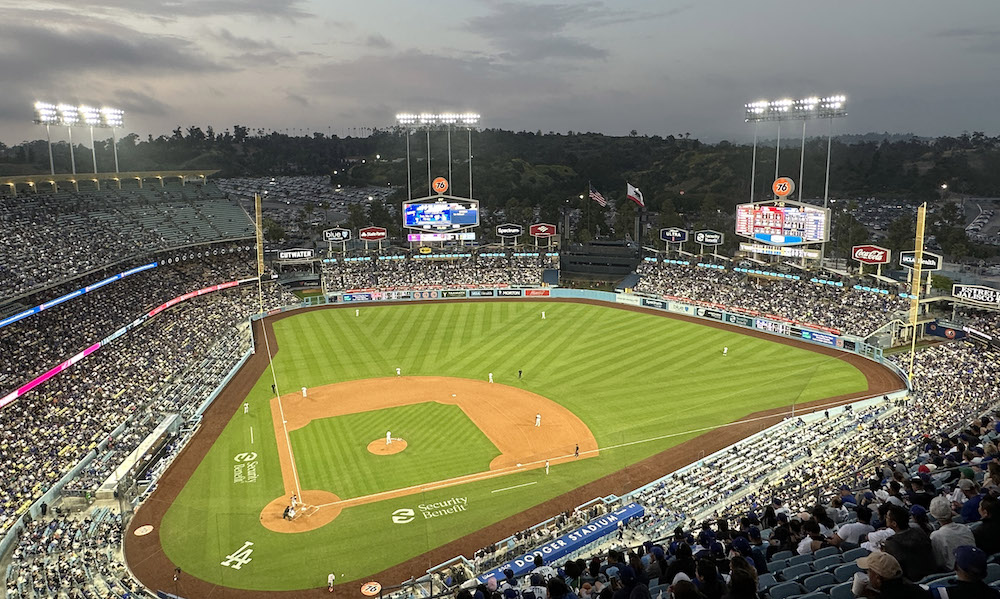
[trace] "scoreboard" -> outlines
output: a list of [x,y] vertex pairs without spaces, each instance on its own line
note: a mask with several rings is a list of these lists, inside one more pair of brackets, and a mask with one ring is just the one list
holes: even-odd
[[801,203],[786,201],[752,204],[741,204],[737,206],[736,223],[736,234],[772,245],[797,245],[826,242],[829,236],[829,210]]
[[479,222],[478,203],[474,200],[456,198],[439,201],[404,203],[403,208],[404,228],[439,232],[452,231],[477,226]]

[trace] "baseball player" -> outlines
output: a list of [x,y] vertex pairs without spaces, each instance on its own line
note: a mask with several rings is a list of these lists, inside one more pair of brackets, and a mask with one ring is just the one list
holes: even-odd
[[391,431],[387,431],[386,436],[386,444],[387,446],[391,444]]
[[726,356],[728,353],[728,348],[726,345],[723,350],[723,356]]
[[541,319],[545,319],[546,318],[545,313],[543,310],[541,313]]
[[355,310],[356,314],[356,317],[360,316],[359,315],[359,309],[357,309]]
[[580,445],[576,444],[574,453],[574,457],[577,458],[579,457],[579,446]]
[[541,417],[540,413],[538,413],[536,414],[535,423],[535,427],[540,427]]
[[488,379],[489,383],[493,383],[494,382],[493,378],[493,374],[491,371],[488,376]]
[[522,377],[522,372],[523,372],[520,368],[518,371],[518,379],[520,380]]
[[398,367],[396,369],[396,374],[397,376],[401,376],[401,369],[402,368]]
[[328,592],[333,592],[335,580],[335,574],[331,572],[328,576]]
[[243,406],[244,408],[244,414],[248,414],[249,410],[249,403],[247,402],[245,402]]
[[549,464],[549,460],[546,460],[545,463],[545,472],[547,476],[549,473],[549,469],[550,465]]

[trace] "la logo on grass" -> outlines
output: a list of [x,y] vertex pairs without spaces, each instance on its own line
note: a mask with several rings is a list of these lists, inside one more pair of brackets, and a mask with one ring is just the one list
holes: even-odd
[[415,519],[415,511],[410,508],[401,508],[392,512],[392,522],[395,524],[403,524],[411,522]]

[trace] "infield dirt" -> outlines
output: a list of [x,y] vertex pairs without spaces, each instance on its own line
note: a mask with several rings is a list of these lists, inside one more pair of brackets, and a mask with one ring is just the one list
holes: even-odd
[[[343,500],[311,501],[308,494],[319,494],[323,491],[302,491],[304,501],[317,510],[304,513],[293,520],[281,519],[282,506],[274,520],[275,502],[289,503],[285,497],[271,502],[262,514],[261,521],[271,531],[292,533],[313,530],[330,522],[345,508],[467,483],[525,470],[545,467],[546,460],[553,463],[599,456],[597,441],[589,428],[570,410],[542,396],[520,388],[476,380],[450,377],[413,377],[407,376],[348,381],[309,389],[306,396],[292,392],[271,400],[271,410],[286,496],[296,493],[298,488],[287,432],[305,427],[313,420],[429,402],[458,406],[501,452],[489,465],[489,470],[444,480],[422,482],[408,487]],[[384,439],[376,439],[366,447],[370,451],[388,456],[393,445],[402,450],[402,443],[385,444]],[[579,458],[573,455],[577,443],[580,450]],[[332,518],[326,511],[336,509]]]

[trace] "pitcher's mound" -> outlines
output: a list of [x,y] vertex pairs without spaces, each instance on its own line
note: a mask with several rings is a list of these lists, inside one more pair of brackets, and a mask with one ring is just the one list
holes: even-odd
[[289,504],[289,496],[280,497],[270,502],[262,511],[260,515],[260,522],[266,528],[275,532],[288,533],[306,532],[317,529],[334,520],[341,512],[343,508],[332,506],[321,507],[325,504],[340,501],[339,497],[327,491],[319,490],[303,490],[301,502],[297,507],[297,512],[295,520],[286,520],[282,517],[284,510]]
[[399,453],[406,449],[407,444],[406,440],[393,438],[392,443],[388,445],[385,444],[385,438],[380,438],[368,444],[367,448],[369,452],[378,455],[390,455]]

